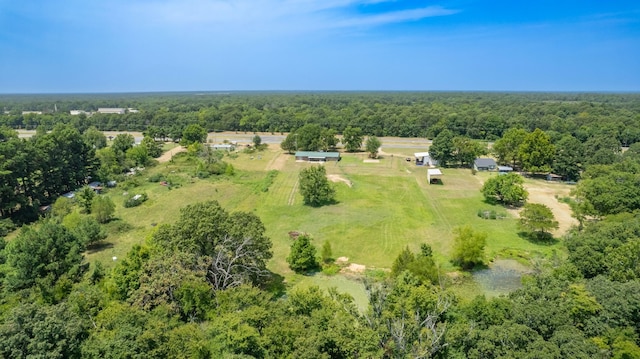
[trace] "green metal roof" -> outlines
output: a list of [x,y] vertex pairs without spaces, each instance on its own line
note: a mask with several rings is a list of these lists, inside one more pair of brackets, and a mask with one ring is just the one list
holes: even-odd
[[338,158],[340,157],[340,153],[336,152],[327,152],[305,151],[299,151],[295,153],[296,158],[297,157],[301,157],[318,158]]

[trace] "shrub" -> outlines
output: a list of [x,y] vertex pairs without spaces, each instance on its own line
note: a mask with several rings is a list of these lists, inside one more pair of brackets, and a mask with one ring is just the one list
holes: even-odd
[[12,221],[11,219],[8,218],[0,220],[0,237],[6,236],[9,233],[13,231],[16,227],[16,226]]
[[146,193],[141,193],[143,194],[138,194],[129,196],[124,202],[124,207],[127,208],[135,207],[141,204],[146,201],[148,197]]
[[164,180],[165,178],[165,176],[161,173],[157,173],[149,177],[148,181],[154,183],[158,183]]

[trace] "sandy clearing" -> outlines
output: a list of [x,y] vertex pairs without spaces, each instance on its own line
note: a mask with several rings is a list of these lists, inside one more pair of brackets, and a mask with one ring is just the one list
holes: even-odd
[[[533,203],[544,204],[550,208],[559,224],[559,229],[552,232],[553,236],[562,236],[573,226],[578,224],[578,221],[572,217],[572,210],[568,204],[559,202],[556,196],[563,197],[570,195],[570,188],[564,187],[560,184],[537,181],[536,183],[525,182],[524,187],[529,192],[528,203]],[[507,211],[517,219],[522,208],[516,209],[507,209]],[[476,176],[482,186],[485,182],[478,176]]]
[[172,149],[166,152],[157,159],[158,162],[161,163],[167,162],[171,160],[174,155],[181,152],[185,152],[187,150],[184,146],[180,146]]
[[352,185],[351,181],[339,175],[334,174],[330,174],[326,176],[330,181],[335,182],[342,182],[346,183],[350,188]]
[[555,196],[565,196],[569,195],[569,190],[550,188],[550,186],[542,186],[526,184],[525,187],[529,193],[528,203],[533,203],[544,204],[550,208],[559,224],[559,229],[552,233],[557,236],[565,234],[573,225],[577,225],[578,221],[572,217],[572,212],[570,207],[568,204],[559,202]]

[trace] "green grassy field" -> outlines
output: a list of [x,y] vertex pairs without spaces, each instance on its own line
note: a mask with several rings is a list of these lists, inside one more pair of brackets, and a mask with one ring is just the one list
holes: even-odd
[[[386,155],[376,163],[365,163],[366,154],[345,154],[341,162],[324,164],[328,174],[350,182],[350,186],[342,181],[334,183],[338,203],[318,208],[305,207],[296,188],[299,170],[313,164],[296,162],[293,156],[274,149],[252,154],[242,153],[224,159],[234,165],[237,173],[231,178],[225,177],[204,179],[192,178],[193,166],[180,159],[158,165],[135,177],[138,187],[127,188],[125,184],[107,193],[116,201],[116,221],[109,224],[112,230],[104,245],[87,256],[90,261],[98,260],[109,266],[113,264],[112,257],[124,257],[133,244],[140,243],[152,233],[156,224],[171,223],[179,217],[179,209],[191,203],[213,199],[217,200],[229,210],[253,211],[261,218],[273,243],[274,256],[269,265],[270,269],[285,276],[286,281],[298,285],[321,283],[324,287],[334,282],[345,291],[355,296],[362,292],[359,282],[346,281],[340,276],[326,278],[322,275],[304,277],[293,274],[285,261],[291,242],[288,231],[310,232],[318,249],[326,241],[331,241],[334,257],[348,256],[350,262],[364,265],[368,268],[390,268],[396,256],[406,246],[416,251],[421,243],[428,243],[432,246],[437,262],[446,271],[457,270],[449,262],[454,227],[466,225],[487,233],[488,239],[486,250],[487,260],[497,257],[515,257],[523,260],[548,254],[560,248],[560,244],[538,245],[517,236],[516,218],[509,214],[502,220],[487,220],[476,217],[479,208],[506,212],[503,208],[485,203],[479,191],[486,174],[472,175],[469,169],[444,169],[443,185],[428,185],[426,177],[426,169],[405,161],[405,156],[421,149],[402,148],[393,150],[394,156]],[[131,193],[147,192],[149,200],[137,208],[123,208],[124,192]],[[148,177],[156,173],[163,173],[169,181],[178,185],[170,189],[157,183],[148,182]],[[268,170],[279,170],[267,192],[261,192]],[[122,231],[123,223],[133,226],[132,230]]]

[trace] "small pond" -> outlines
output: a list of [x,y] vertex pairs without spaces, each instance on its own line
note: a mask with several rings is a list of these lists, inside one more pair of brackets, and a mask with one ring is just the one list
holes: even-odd
[[521,279],[523,275],[532,272],[530,268],[512,259],[496,259],[490,264],[488,268],[475,271],[472,274],[474,280],[482,289],[485,294],[490,297],[509,293],[521,287]]

